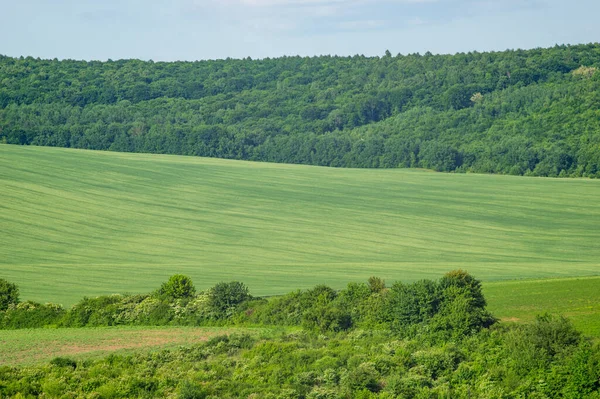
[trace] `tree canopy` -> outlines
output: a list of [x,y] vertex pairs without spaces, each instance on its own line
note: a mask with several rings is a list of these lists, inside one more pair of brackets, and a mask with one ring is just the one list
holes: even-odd
[[17,286],[13,283],[11,283],[4,279],[0,279],[0,311],[6,310],[11,305],[19,303],[19,290]]
[[522,175],[600,177],[600,44],[590,44],[539,49],[447,55],[417,54],[377,57],[286,57],[258,60],[223,60],[192,62],[97,61],[49,60],[0,56],[0,142],[118,151],[177,154],[342,167],[392,168],[419,167],[445,171],[494,173]]

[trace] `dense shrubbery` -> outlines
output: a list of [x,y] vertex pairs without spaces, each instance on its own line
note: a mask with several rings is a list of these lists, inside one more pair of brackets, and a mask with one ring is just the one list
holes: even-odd
[[27,301],[15,305],[11,305],[5,312],[0,312],[0,329],[9,329],[32,328],[47,326],[55,326],[65,315],[65,311],[60,305],[50,304],[41,304],[29,301]]
[[[493,325],[494,320],[486,311],[480,283],[466,272],[458,270],[448,273],[438,281],[423,280],[411,284],[395,283],[388,289],[382,279],[370,278],[368,284],[352,283],[339,292],[323,285],[267,300],[252,298],[242,283],[221,283],[209,290],[192,295],[196,290],[186,276],[174,276],[152,295],[112,296],[84,299],[67,312],[58,307],[29,303],[12,304],[1,315],[5,327],[20,327],[16,320],[39,320],[41,324],[58,324],[66,326],[133,324],[156,324],[251,323],[304,326],[305,330],[263,330],[255,335],[218,336],[205,343],[176,350],[124,356],[111,355],[103,359],[78,361],[62,357],[56,358],[46,365],[20,368],[0,366],[0,397],[82,397],[139,398],[162,397],[193,398],[287,398],[302,399],[341,398],[600,398],[600,348],[581,337],[566,318],[540,315],[534,323],[515,326]],[[54,318],[42,319],[49,310],[56,311]]]
[[467,273],[459,270],[447,274],[439,281],[422,280],[411,284],[396,283],[388,290],[383,280],[372,277],[367,284],[350,283],[347,288],[338,292],[325,285],[319,285],[309,290],[292,292],[284,296],[266,299],[253,298],[245,285],[239,282],[221,283],[206,291],[195,294],[195,289],[188,276],[174,275],[154,293],[145,295],[115,295],[84,299],[67,311],[55,305],[42,305],[29,302],[10,306],[6,312],[0,313],[0,326],[4,328],[16,328],[55,325],[67,327],[130,325],[211,325],[244,324],[301,326],[310,331],[323,333],[345,331],[354,327],[389,329],[401,335],[412,336],[422,331],[435,332],[441,339],[466,336],[492,324],[494,320],[485,310],[486,304],[481,292],[480,283]]
[[447,55],[420,54],[377,57],[285,57],[276,59],[159,63],[136,61],[83,62],[0,57],[0,142],[133,152],[164,153],[346,167],[421,167],[444,171],[475,172],[543,176],[579,176],[600,177],[600,45],[592,44],[541,49]]
[[4,279],[0,279],[0,312],[8,309],[12,304],[13,306],[19,303],[19,292],[18,288],[15,284],[11,283]]
[[546,318],[514,330],[486,329],[464,340],[433,345],[422,335],[410,340],[400,340],[389,332],[360,330],[332,335],[313,335],[300,332],[290,333],[267,332],[260,336],[236,335],[217,337],[205,343],[178,350],[123,356],[112,355],[100,360],[75,361],[67,358],[55,358],[48,365],[22,368],[0,367],[0,397],[82,397],[139,398],[162,397],[187,398],[293,398],[298,399],[341,398],[600,398],[600,348],[578,337],[560,343],[561,350],[550,355],[545,349],[558,344],[557,337],[550,331],[561,331],[560,337],[578,336],[571,327],[558,320]]

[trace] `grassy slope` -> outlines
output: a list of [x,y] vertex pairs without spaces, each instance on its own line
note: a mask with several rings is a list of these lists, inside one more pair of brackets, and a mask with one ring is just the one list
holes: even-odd
[[533,320],[535,316],[546,312],[563,315],[569,318],[578,329],[588,336],[600,338],[600,277],[590,277],[586,278],[579,278],[492,282],[484,284],[484,293],[489,304],[488,308],[494,315],[504,321],[525,322]]
[[548,179],[482,175],[441,174],[410,170],[371,170],[339,169],[194,158],[0,145],[0,276],[20,285],[23,298],[71,304],[82,297],[117,292],[149,292],[173,273],[189,274],[200,289],[220,281],[236,279],[247,283],[254,294],[277,294],[323,282],[339,288],[348,281],[364,281],[371,275],[380,275],[389,281],[434,278],[451,269],[464,268],[485,281],[511,279],[600,275],[600,181]]

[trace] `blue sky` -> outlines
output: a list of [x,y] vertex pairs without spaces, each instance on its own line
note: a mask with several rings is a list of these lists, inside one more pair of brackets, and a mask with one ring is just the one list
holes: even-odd
[[565,43],[575,44],[600,41],[600,0],[300,0],[9,0],[0,0],[0,54],[13,56],[28,55],[45,58],[101,60],[128,58],[161,61],[254,57],[259,58],[287,55],[355,55],[382,55],[388,48],[392,54],[421,52],[448,53],[542,47]]

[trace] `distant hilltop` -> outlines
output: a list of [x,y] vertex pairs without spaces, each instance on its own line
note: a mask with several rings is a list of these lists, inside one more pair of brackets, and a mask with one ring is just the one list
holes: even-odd
[[589,44],[541,49],[447,55],[418,54],[376,57],[287,57],[257,60],[246,59],[191,62],[159,62],[132,60],[98,62],[0,57],[0,143],[42,145],[116,151],[175,154],[340,167],[381,168],[413,167],[452,172],[473,172],[560,177],[600,177],[600,44]]

